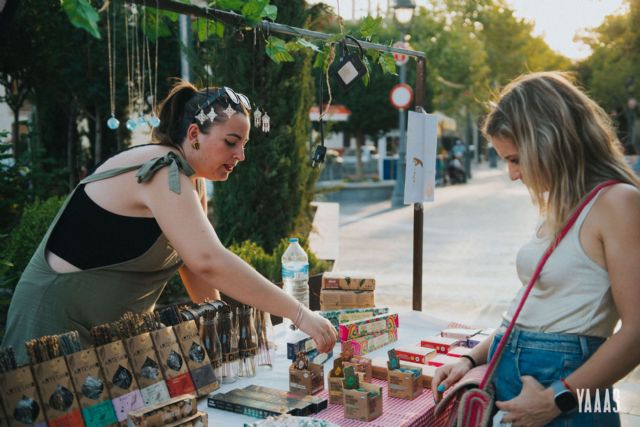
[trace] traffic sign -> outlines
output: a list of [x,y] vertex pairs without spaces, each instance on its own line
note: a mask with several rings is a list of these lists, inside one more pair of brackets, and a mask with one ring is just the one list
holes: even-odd
[[[393,52],[393,56],[396,62],[396,65],[400,66],[404,65],[408,62],[409,56],[405,54]],[[400,42],[395,42],[393,45],[394,48],[406,49],[410,49],[410,47],[408,43],[399,41]]]
[[391,90],[389,94],[390,99],[391,103],[395,108],[400,109],[407,109],[411,104],[413,100],[413,91],[411,87],[407,84],[403,83],[399,83],[394,86]]

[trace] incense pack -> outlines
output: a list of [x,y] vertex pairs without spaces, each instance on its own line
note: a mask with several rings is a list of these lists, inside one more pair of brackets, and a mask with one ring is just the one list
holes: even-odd
[[289,368],[289,384],[290,392],[295,394],[310,395],[316,394],[324,389],[324,370],[323,365],[309,363],[305,369],[299,369],[294,361]]
[[166,383],[169,394],[172,398],[184,394],[195,393],[195,388],[181,349],[178,343],[176,336],[171,327],[165,327],[151,332],[151,337],[157,351],[158,358]]
[[96,347],[96,352],[104,373],[107,386],[118,421],[122,422],[127,420],[127,415],[130,411],[142,408],[144,406],[144,402],[134,375],[122,341],[118,340],[101,346]]
[[239,396],[228,393],[219,393],[215,394],[211,393],[206,401],[209,407],[246,415],[258,418],[266,418],[270,416],[275,416],[290,413],[291,410],[285,406]]
[[41,395],[45,417],[49,426],[84,426],[79,404],[75,394],[74,389],[64,356],[56,358],[32,365],[35,380]]
[[401,347],[395,349],[397,355],[402,361],[411,362],[422,364],[427,364],[429,359],[433,357],[437,354],[435,350],[430,348],[420,347]]
[[172,327],[176,336],[177,340],[190,372],[193,383],[199,398],[207,395],[220,387],[219,379],[216,376],[207,353],[203,344],[195,321],[192,320],[180,323]]
[[392,314],[385,314],[369,318],[348,322],[339,326],[339,333],[341,341],[349,340],[384,331],[398,330],[399,322],[398,314],[394,313]]
[[340,324],[372,317],[388,313],[389,309],[385,307],[378,308],[375,307],[371,308],[355,308],[338,310],[322,311],[319,314],[329,320],[336,329],[338,332]]
[[161,427],[190,417],[196,414],[197,410],[197,403],[195,394],[186,395],[172,398],[165,402],[140,409],[129,413],[127,424],[128,427]]
[[74,353],[66,356],[68,366],[72,381],[74,386],[85,424],[88,427],[99,427],[106,426],[117,423],[117,419],[102,370],[99,363],[95,348],[91,348]]
[[322,289],[320,295],[320,303],[322,311],[352,308],[365,308],[374,306],[374,291],[358,291],[336,290],[330,290]]
[[376,385],[367,383],[360,383],[358,389],[343,389],[344,418],[354,419],[362,421],[370,421],[377,418],[381,415],[383,410],[382,403],[382,388]]
[[388,390],[388,396],[408,400],[412,400],[419,396],[423,390],[422,373],[422,369],[410,367],[404,363],[400,363],[400,367],[398,369],[388,370],[387,374]]
[[344,272],[324,272],[322,279],[322,289],[351,290],[364,290],[371,291],[375,290],[375,279],[361,274],[355,273],[352,274]]
[[[436,370],[436,366],[425,365],[409,362],[402,362],[402,365],[411,368],[417,368],[422,369],[422,378],[423,388],[428,389],[431,387],[432,380]],[[387,373],[388,369],[387,364],[387,359],[383,357],[377,357],[372,360],[372,368],[373,378],[383,380],[387,380]]]
[[31,370],[29,366],[24,366],[8,372],[0,374],[0,392],[9,425],[14,426],[22,426],[33,425],[39,427],[46,427],[46,423],[41,400],[36,387],[36,383]]
[[445,354],[449,352],[450,348],[460,345],[460,340],[456,338],[450,338],[439,336],[433,336],[421,340],[420,346],[422,347],[434,349],[437,353]]
[[258,392],[270,396],[278,396],[282,398],[292,399],[309,404],[310,405],[311,413],[317,413],[327,408],[327,400],[322,398],[308,395],[303,396],[291,393],[286,391],[257,385],[251,385],[244,388],[244,390]]
[[396,342],[398,338],[397,329],[381,332],[345,341],[341,343],[342,352],[351,347],[354,355],[363,355],[367,354],[393,342]]

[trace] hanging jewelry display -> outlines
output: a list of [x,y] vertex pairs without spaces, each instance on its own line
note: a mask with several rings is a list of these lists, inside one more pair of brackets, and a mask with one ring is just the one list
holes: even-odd
[[[139,27],[136,26],[136,30],[135,34],[136,40],[136,53],[137,77],[138,86],[137,91],[137,96],[135,100],[138,115],[137,122],[138,126],[147,126],[147,123],[144,117],[145,89],[146,72],[145,71],[146,63],[145,65],[146,50],[149,44],[144,41],[149,39],[145,36],[142,40],[140,34]],[[146,22],[146,7],[142,5],[142,17],[141,15],[142,22]]]
[[261,128],[262,122],[262,113],[259,108],[256,108],[255,112],[253,114],[254,123],[254,127],[259,128]]
[[267,133],[267,135],[270,131],[270,117],[267,113],[266,110],[262,115],[262,126],[261,128],[262,132]]
[[159,14],[158,1],[156,0],[155,32],[155,54],[153,75],[152,75],[149,44],[149,36],[145,37],[147,56],[147,66],[149,74],[149,83],[151,115],[147,122],[152,128],[158,127],[160,123],[160,119],[156,116],[157,106],[157,89],[158,67],[158,52],[159,38],[158,34],[159,30]]
[[109,68],[108,72],[109,78],[110,100],[110,109],[111,115],[107,122],[107,128],[114,130],[118,128],[120,123],[115,117],[115,87],[113,82],[116,71],[116,6],[113,7],[113,42],[112,44],[111,25],[111,19],[109,15],[111,4],[109,2],[107,10],[107,22],[108,56],[108,62]]

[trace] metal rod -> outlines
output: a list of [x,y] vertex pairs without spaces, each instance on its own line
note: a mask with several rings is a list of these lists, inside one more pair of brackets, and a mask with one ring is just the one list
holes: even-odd
[[[422,311],[422,307],[423,253],[423,234],[424,212],[423,203],[414,203],[413,249],[413,311]],[[424,85],[426,70],[426,62],[424,58],[419,58],[417,62],[416,77],[416,86],[415,107],[416,111],[421,112],[425,111],[424,104]]]
[[[157,0],[158,9],[165,10],[187,15],[202,17],[213,20],[217,20],[236,27],[250,26],[243,16],[233,12],[220,10],[213,8],[206,9],[198,6],[181,3],[171,0]],[[305,37],[323,40],[333,37],[334,35],[271,22],[263,20],[260,25],[263,30],[268,33],[272,33]],[[373,49],[380,52],[399,53],[418,58],[425,58],[426,54],[424,52],[392,47],[360,40],[357,41],[364,49]],[[152,7],[149,0],[125,0],[129,2]],[[346,43],[351,46],[357,47],[357,43],[352,40],[346,39]]]

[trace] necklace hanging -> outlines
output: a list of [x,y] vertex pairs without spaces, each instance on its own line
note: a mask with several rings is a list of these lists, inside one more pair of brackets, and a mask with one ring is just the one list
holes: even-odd
[[[152,109],[151,116],[148,121],[149,125],[153,128],[160,126],[160,119],[156,116],[157,106],[157,90],[158,68],[158,55],[159,33],[159,13],[158,0],[156,0],[155,35],[155,53],[154,76],[152,82],[151,75],[151,67],[149,57],[148,58],[149,64],[148,62],[151,95],[152,99],[151,107]],[[147,47],[147,52],[149,55],[149,50]]]
[[267,133],[267,135],[270,131],[270,118],[266,111],[264,111],[262,115],[262,132]]
[[[136,63],[138,67],[137,74],[138,88],[136,101],[136,105],[138,114],[137,123],[139,127],[147,126],[147,123],[144,117],[145,89],[145,82],[146,78],[145,67],[145,52],[148,45],[141,37],[139,27],[136,27]],[[141,19],[143,23],[146,22],[146,7],[142,5],[142,10]]]
[[111,4],[109,3],[107,11],[107,23],[108,45],[109,81],[110,99],[110,107],[111,115],[107,122],[107,127],[112,130],[116,130],[119,126],[120,122],[115,117],[115,90],[113,82],[113,79],[116,72],[116,32],[115,28],[116,18],[115,20],[116,12],[116,7],[113,8],[113,24],[114,28],[113,33],[113,50],[112,52],[111,31],[111,26],[109,14],[109,8],[111,8]]
[[[131,44],[128,43],[130,42],[128,28],[131,22],[132,26],[136,18],[137,10],[135,5],[130,5],[125,7],[125,29],[126,49],[127,73],[128,110],[130,115],[131,115],[133,111],[134,86],[133,77],[133,70],[134,66],[133,62],[134,56],[134,38],[132,33]],[[130,131],[134,131],[137,126],[137,121],[130,116],[126,123],[126,128]],[[130,13],[127,17],[126,12],[128,9]]]

